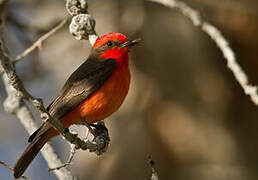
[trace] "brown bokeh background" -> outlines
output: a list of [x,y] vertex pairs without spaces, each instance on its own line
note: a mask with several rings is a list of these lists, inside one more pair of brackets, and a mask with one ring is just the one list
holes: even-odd
[[[254,180],[258,179],[257,153],[258,149],[258,140],[257,122],[258,109],[245,94],[228,69],[221,53],[211,39],[198,28],[193,26],[190,21],[178,11],[151,2],[136,0],[88,0],[89,11],[95,18],[97,23],[96,30],[100,35],[115,31],[124,33],[132,38],[142,37],[143,42],[131,51],[130,65],[132,73],[132,82],[128,97],[119,111],[105,121],[111,134],[111,143],[107,152],[99,157],[92,153],[81,151],[77,153],[71,169],[80,179],[95,180],[114,180],[150,179],[151,170],[148,164],[148,156],[151,155],[156,163],[156,169],[161,179],[186,180]],[[27,89],[34,95],[43,99],[47,106],[56,95],[69,75],[85,60],[91,47],[87,41],[77,41],[68,33],[68,26],[59,32],[44,43],[42,51],[35,51],[17,64],[17,71],[22,78]],[[189,5],[198,10],[204,19],[218,27],[229,41],[235,53],[239,63],[247,73],[252,84],[258,84],[257,64],[258,54],[258,2],[254,0],[239,1],[233,0],[216,1],[212,0],[185,0]],[[5,13],[6,23],[4,31],[5,37],[10,53],[13,57],[21,52],[46,32],[57,24],[63,18],[68,16],[64,6],[64,1],[50,1],[31,0],[23,1],[14,0],[8,2]],[[0,114],[0,159],[12,165],[27,145],[26,141],[29,136],[14,116],[5,113],[1,105]],[[34,179],[55,179],[54,175],[47,172],[47,165],[40,155],[32,164],[25,174]],[[56,138],[53,143],[64,161],[69,153],[69,147],[65,141],[60,138]],[[0,175],[6,179],[11,179],[12,175],[8,170],[0,166]],[[6,96],[2,82],[0,82],[0,99],[2,103]],[[84,128],[79,128],[80,134],[84,133]],[[41,122],[36,112],[35,117]]]

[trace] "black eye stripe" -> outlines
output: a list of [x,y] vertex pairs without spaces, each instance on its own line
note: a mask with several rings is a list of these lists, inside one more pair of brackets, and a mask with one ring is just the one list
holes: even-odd
[[109,47],[113,45],[112,41],[108,41],[106,44],[108,45],[106,46],[110,46]]

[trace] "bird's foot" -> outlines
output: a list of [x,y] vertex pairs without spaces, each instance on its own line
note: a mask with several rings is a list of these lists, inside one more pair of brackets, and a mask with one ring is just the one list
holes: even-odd
[[98,146],[99,144],[97,151],[95,151],[97,155],[99,155],[103,154],[107,150],[110,140],[109,134],[107,129],[104,123],[104,121],[101,121],[97,123],[93,124],[88,124],[86,121],[82,120],[83,123],[89,130],[94,137],[92,141],[92,142],[97,144]]

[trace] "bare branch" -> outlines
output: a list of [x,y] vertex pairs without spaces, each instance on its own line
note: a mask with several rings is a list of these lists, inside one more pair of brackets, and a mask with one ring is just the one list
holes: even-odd
[[[6,111],[10,113],[15,114],[21,123],[27,131],[30,134],[34,132],[39,127],[32,115],[31,112],[25,103],[24,104],[21,98],[17,96],[17,91],[13,87],[13,86],[9,84],[9,80],[6,74],[4,72],[3,76],[2,76],[6,91],[8,96],[4,102],[4,106],[5,110]],[[60,166],[62,163],[60,159],[59,159],[52,146],[48,143],[47,143],[43,149],[41,151],[49,167],[53,167]],[[54,172],[58,179],[72,179],[73,177],[71,173],[67,168],[63,168],[62,170]]]
[[206,33],[216,44],[221,51],[227,63],[228,68],[232,71],[234,76],[243,89],[245,93],[245,94],[250,96],[252,102],[256,105],[258,105],[258,101],[257,86],[250,85],[248,78],[246,74],[243,70],[241,66],[237,63],[234,53],[225,37],[222,34],[216,27],[207,22],[203,21],[198,11],[190,7],[185,3],[180,1],[174,0],[148,0],[146,1],[150,1],[158,3],[171,8],[175,8],[177,9],[183,14],[191,20],[194,26],[196,26],[200,27],[202,31]]
[[[13,168],[9,165],[1,161],[0,160],[0,164],[4,166],[10,170],[13,171]],[[20,177],[26,180],[30,180],[30,178],[28,178],[28,177],[23,175],[23,176]]]
[[203,31],[205,32],[211,37],[222,52],[224,57],[227,61],[227,65],[228,67],[233,73],[236,79],[243,89],[245,93],[245,94],[250,96],[252,102],[256,105],[258,105],[258,101],[257,86],[254,86],[249,83],[248,78],[246,74],[240,65],[237,63],[234,52],[232,50],[229,45],[228,41],[224,38],[219,30],[210,24],[205,22],[202,26]]
[[76,149],[75,145],[71,144],[70,154],[68,159],[67,162],[59,166],[55,166],[54,168],[49,168],[48,171],[53,171],[58,170],[62,168],[67,167],[69,164],[70,166],[73,159],[77,149]]
[[37,48],[41,49],[42,47],[42,43],[51,36],[53,35],[65,25],[68,21],[69,20],[65,19],[63,20],[55,27],[41,37],[28,48],[22,53],[16,57],[15,57],[13,61],[18,61],[23,58],[29,54]]
[[[7,93],[7,97],[3,104],[5,109],[5,111],[10,113],[15,114],[29,134],[33,133],[39,127],[32,115],[32,114],[28,107],[23,101],[21,97],[17,96],[17,92],[15,88],[9,83],[9,80],[6,73],[5,72],[2,76],[2,77],[4,84],[5,89]],[[59,159],[52,146],[48,143],[47,143],[43,149],[41,151],[49,167],[54,167],[59,165],[62,164],[61,160]],[[61,171],[58,171],[54,172],[58,179],[63,180],[73,179],[73,177],[71,173],[67,168],[63,168]],[[2,58],[5,58],[5,60],[10,62],[10,64],[7,61],[6,65],[11,65],[12,68],[12,64],[10,58],[8,58],[8,56],[4,54],[4,47],[3,40],[0,39],[0,53],[2,54],[1,58],[1,62],[2,62]],[[13,168],[8,165],[4,163],[1,163],[13,171]],[[23,178],[28,180],[30,179],[25,176],[20,176]],[[0,69],[3,70],[2,66],[0,64]]]

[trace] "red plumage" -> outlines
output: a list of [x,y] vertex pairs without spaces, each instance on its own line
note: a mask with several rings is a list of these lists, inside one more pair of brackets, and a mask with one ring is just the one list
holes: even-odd
[[[60,92],[58,96],[50,105],[48,109],[51,115],[56,118],[61,120],[62,124],[67,127],[73,124],[82,124],[81,120],[83,119],[90,124],[103,120],[119,109],[125,98],[128,92],[130,81],[130,73],[128,63],[128,55],[130,47],[137,43],[139,40],[130,40],[125,36],[119,33],[109,33],[97,39],[88,58],[69,78]],[[30,145],[28,146],[14,166],[14,177],[19,178],[27,168],[43,146],[48,141],[53,137],[59,134],[51,125],[50,123],[46,122],[30,138]]]

